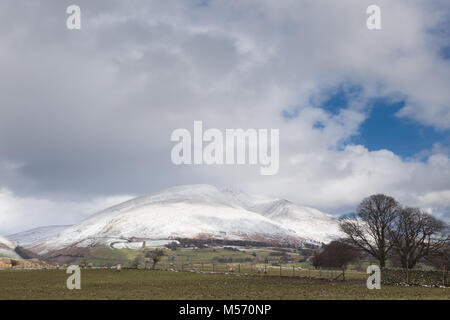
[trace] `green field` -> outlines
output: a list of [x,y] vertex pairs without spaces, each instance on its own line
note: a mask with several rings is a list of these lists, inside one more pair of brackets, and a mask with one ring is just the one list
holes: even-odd
[[[224,264],[223,260],[229,260],[235,263],[241,262],[242,263],[248,262],[257,263],[262,263],[266,260],[273,260],[278,261],[281,254],[284,253],[292,260],[296,261],[302,256],[293,249],[280,249],[263,247],[259,248],[246,248],[233,251],[217,247],[213,248],[203,248],[199,249],[179,248],[176,250],[171,250],[164,248],[164,255],[159,264],[171,264],[181,267],[181,264],[213,264]],[[130,266],[137,254],[143,253],[143,249],[138,250],[124,249],[112,249],[109,247],[99,246],[90,249],[88,257],[74,262],[75,264],[90,263],[94,265],[101,266],[106,264],[113,265],[120,263],[125,266]],[[278,250],[284,250],[282,253]],[[300,265],[298,262],[296,265]]]
[[381,290],[368,290],[363,281],[341,282],[329,282],[325,280],[270,276],[252,276],[179,272],[143,270],[123,270],[119,272],[113,270],[97,269],[86,269],[81,271],[81,290],[67,290],[66,285],[66,280],[69,275],[63,270],[26,270],[0,271],[0,299],[445,299],[450,300],[449,289],[421,287],[408,287],[382,286]]
[[[294,249],[284,248],[256,247],[240,247],[240,250],[227,250],[220,247],[196,249],[182,248],[175,250],[165,249],[160,261],[156,264],[156,269],[162,270],[222,272],[244,273],[256,275],[263,275],[307,277],[334,279],[340,274],[342,270],[315,270],[309,261],[298,262],[306,259]],[[73,264],[82,265],[90,264],[94,266],[114,266],[118,264],[127,267],[132,266],[134,258],[144,250],[114,249],[107,247],[95,247],[90,249],[90,253],[88,258],[76,260]],[[363,280],[368,278],[364,268],[370,264],[368,260],[355,265],[351,265],[346,269],[346,280]],[[280,263],[280,257],[283,253],[291,262]],[[152,264],[149,258],[146,263],[138,268],[151,268]]]

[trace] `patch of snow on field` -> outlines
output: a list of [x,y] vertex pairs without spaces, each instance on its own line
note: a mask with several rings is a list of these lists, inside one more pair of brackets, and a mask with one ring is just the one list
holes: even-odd
[[144,243],[146,248],[150,248],[163,247],[173,242],[179,244],[179,242],[174,240],[151,240],[149,241],[145,240],[147,241],[131,242],[114,242],[111,246],[116,249],[125,249],[138,250],[144,247]]

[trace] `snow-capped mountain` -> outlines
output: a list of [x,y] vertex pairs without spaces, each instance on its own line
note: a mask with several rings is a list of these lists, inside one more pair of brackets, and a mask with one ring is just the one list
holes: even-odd
[[0,257],[15,258],[20,258],[20,256],[16,253],[14,249],[15,249],[17,245],[12,241],[2,236],[0,236]]
[[6,236],[13,241],[18,245],[23,247],[30,246],[37,242],[40,242],[48,238],[55,236],[64,230],[71,226],[69,225],[57,225],[53,226],[48,226],[40,227]]
[[69,247],[85,247],[101,244],[111,244],[118,241],[127,241],[133,238],[158,239],[191,238],[212,238],[230,240],[244,240],[295,244],[307,240],[328,241],[339,235],[336,219],[315,209],[297,206],[285,200],[267,198],[220,190],[210,185],[191,185],[172,188],[124,202],[93,215],[80,223],[67,228],[56,235],[33,244],[32,249],[41,254]]

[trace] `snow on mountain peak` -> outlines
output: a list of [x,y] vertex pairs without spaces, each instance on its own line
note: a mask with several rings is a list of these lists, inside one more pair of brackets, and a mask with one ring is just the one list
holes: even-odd
[[[162,191],[134,198],[104,210],[96,214],[97,216],[108,215],[114,213],[119,213],[144,206],[157,203],[166,204],[177,202],[200,203],[207,203],[213,205],[230,205],[230,198],[225,196],[225,194],[213,186],[204,184],[197,184],[193,185],[186,185],[169,188]],[[86,218],[90,219],[91,217]]]

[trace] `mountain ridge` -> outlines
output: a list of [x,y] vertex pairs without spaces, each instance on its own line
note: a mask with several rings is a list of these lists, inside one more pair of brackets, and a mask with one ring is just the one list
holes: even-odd
[[185,238],[214,238],[228,240],[261,241],[285,243],[298,245],[304,241],[327,242],[339,236],[339,232],[336,218],[312,208],[298,206],[287,200],[250,195],[224,190],[208,185],[185,185],[171,188],[132,199],[103,210],[85,219],[79,223],[63,230],[58,234],[33,244],[32,249],[41,254],[67,247],[87,247],[101,244],[107,245],[114,241],[128,241],[132,238],[164,239]]

